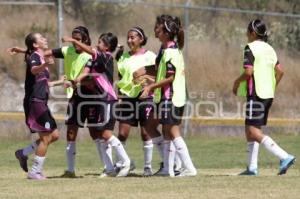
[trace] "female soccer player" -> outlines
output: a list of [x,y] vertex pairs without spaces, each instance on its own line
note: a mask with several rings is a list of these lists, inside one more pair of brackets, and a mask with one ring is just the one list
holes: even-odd
[[157,26],[157,37],[160,41],[163,48],[157,58],[157,63],[159,65],[155,83],[145,87],[141,96],[141,98],[148,96],[150,92],[154,91],[154,102],[159,104],[158,106],[160,122],[163,126],[163,131],[165,139],[164,146],[164,169],[158,174],[165,176],[174,176],[174,159],[176,150],[182,162],[184,170],[178,176],[194,176],[198,173],[191,160],[186,144],[180,134],[180,130],[179,126],[181,123],[181,119],[186,101],[186,85],[184,73],[184,62],[181,49],[184,47],[184,33],[180,21],[177,17],[173,18],[172,16],[165,16],[163,26]]
[[263,145],[266,149],[280,159],[279,175],[285,174],[288,169],[295,161],[295,157],[289,154],[281,148],[268,136],[263,134],[261,127],[267,124],[268,115],[274,96],[276,87],[280,81],[283,75],[283,70],[281,65],[279,64],[276,53],[272,47],[267,42],[267,29],[265,24],[261,20],[257,19],[250,22],[248,26],[247,33],[248,43],[244,50],[244,71],[235,81],[233,87],[233,93],[236,94],[247,97],[246,117],[245,124],[246,125],[245,132],[248,145],[248,166],[245,172],[241,173],[241,175],[258,175],[257,159],[259,148],[259,143]]
[[148,84],[149,82],[154,81],[154,77],[151,81],[151,76],[142,79],[141,82],[134,78],[133,73],[142,68],[146,68],[147,71],[154,71],[155,61],[156,54],[142,47],[147,44],[147,38],[142,28],[138,27],[133,27],[128,31],[127,42],[130,51],[125,53],[121,50],[118,52],[116,57],[117,61],[120,80],[117,84],[121,97],[121,101],[119,105],[119,109],[120,111],[118,116],[119,124],[119,132],[118,139],[125,144],[132,126],[136,126],[140,125],[141,137],[144,143],[143,150],[144,148],[144,176],[152,176],[152,168],[151,164],[152,160],[153,144],[152,140],[146,130],[145,126],[149,119],[149,115],[152,110],[153,106],[151,95],[142,100],[139,99],[144,83]]
[[[106,144],[105,146],[111,145],[116,151],[118,159],[122,160],[122,169],[118,172],[117,177],[127,176],[130,168],[130,160],[118,138],[112,135],[115,124],[115,114],[114,110],[117,100],[118,99],[113,87],[113,59],[112,54],[116,49],[118,42],[117,37],[111,33],[105,33],[100,36],[98,41],[97,50],[90,47],[70,37],[64,37],[63,41],[72,43],[78,46],[86,52],[92,55],[92,60],[89,61],[85,67],[83,72],[79,77],[74,80],[73,84],[75,85],[80,82],[85,83],[84,79],[90,75],[96,85],[93,94],[96,97],[85,99],[90,103],[89,110],[88,125],[93,125],[90,127],[101,138],[105,140]],[[101,148],[102,159],[105,165],[105,171],[102,175],[103,178],[105,175],[114,176],[115,172],[112,159],[106,152],[106,148]]]
[[25,91],[25,95],[23,103],[26,121],[26,123],[32,133],[39,133],[39,139],[34,142],[35,156],[31,170],[28,172],[28,171],[27,164],[28,155],[34,151],[31,145],[23,149],[17,150],[15,154],[20,163],[21,168],[28,173],[28,178],[31,179],[42,180],[46,179],[42,172],[46,154],[49,145],[54,142],[59,138],[59,132],[55,121],[51,114],[47,104],[49,93],[49,86],[54,86],[59,84],[63,84],[63,80],[54,82],[49,82],[49,75],[48,66],[54,64],[53,59],[45,57],[44,52],[48,47],[47,39],[39,33],[31,33],[26,36],[25,41],[27,48],[25,55],[25,61],[27,66],[26,70]]
[[[78,129],[81,125],[87,117],[85,110],[78,109],[79,104],[84,100],[82,96],[86,93],[89,93],[89,88],[82,86],[80,89],[81,93],[77,94],[77,89],[74,93],[72,87],[66,89],[67,96],[69,100],[67,114],[68,117],[66,121],[67,129],[67,144],[66,148],[67,164],[67,169],[61,177],[67,177],[72,178],[76,177],[75,172],[76,141]],[[64,73],[68,81],[69,80],[74,80],[79,76],[87,62],[91,59],[91,55],[82,51],[81,47],[74,45],[66,46],[57,49],[47,50],[45,52],[45,56],[54,56],[55,58],[59,58],[64,59]],[[83,26],[77,26],[72,31],[72,38],[73,38],[86,44],[90,46],[91,42],[88,29]],[[100,153],[101,144],[95,133],[90,128],[90,135],[96,144],[97,150]],[[10,53],[23,53],[26,51],[23,49],[18,47],[10,48]],[[36,145],[36,143],[32,143],[33,150]]]

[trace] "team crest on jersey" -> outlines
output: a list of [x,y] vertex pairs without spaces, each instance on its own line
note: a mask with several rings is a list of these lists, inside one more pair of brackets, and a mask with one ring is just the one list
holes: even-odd
[[50,123],[48,122],[45,123],[45,128],[48,129],[50,129]]

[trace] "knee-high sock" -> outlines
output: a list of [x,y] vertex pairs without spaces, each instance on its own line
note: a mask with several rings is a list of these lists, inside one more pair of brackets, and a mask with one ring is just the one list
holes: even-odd
[[66,169],[70,172],[74,172],[75,170],[75,164],[76,148],[76,142],[72,141],[68,141],[70,142],[67,142],[66,152],[67,160],[67,165],[68,169]]
[[33,153],[34,153],[37,148],[38,144],[37,146],[37,141],[32,142],[30,145],[29,145],[26,147],[22,149],[22,152],[24,156],[27,156]]
[[261,142],[262,145],[270,152],[281,160],[282,160],[288,157],[288,153],[282,149],[282,148],[278,146],[274,140],[268,136],[264,136],[264,137]]
[[100,151],[102,159],[103,162],[105,166],[104,168],[108,171],[113,171],[114,169],[114,167],[112,157],[112,152],[111,145],[108,145],[106,141],[105,143],[105,140],[100,140]]
[[164,163],[163,171],[169,174],[170,176],[174,176],[174,164],[175,152],[176,150],[172,141],[168,140],[165,140],[164,143],[164,159],[163,163]]
[[164,153],[164,146],[163,142],[164,142],[163,136],[159,136],[159,137],[152,138],[152,141],[153,143],[157,148],[161,158],[163,159]]
[[182,137],[178,137],[174,139],[173,142],[177,152],[181,160],[183,165],[186,169],[192,170],[196,169],[195,168],[190,157],[187,147]]
[[36,155],[34,159],[31,171],[33,173],[41,173],[42,171],[45,158],[46,157],[41,157]]
[[248,151],[247,149],[248,155],[248,169],[252,171],[257,169],[259,167],[257,166],[258,160],[259,144],[260,143],[253,141],[255,142],[249,142],[247,143],[248,147]]
[[144,168],[152,168],[151,164],[152,162],[153,146],[152,140],[147,140],[149,141],[144,141],[143,143],[144,159]]
[[109,140],[106,142],[109,144],[115,149],[116,153],[117,156],[119,160],[120,160],[125,164],[130,164],[130,160],[122,144],[119,140],[119,139],[114,136],[111,136]]

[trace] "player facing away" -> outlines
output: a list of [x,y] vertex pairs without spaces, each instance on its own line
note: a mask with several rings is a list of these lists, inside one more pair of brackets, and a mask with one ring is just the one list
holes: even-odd
[[262,144],[266,149],[280,160],[279,170],[278,175],[285,174],[290,166],[294,163],[295,157],[289,154],[280,147],[277,144],[273,139],[268,136],[263,134],[261,127],[267,124],[268,115],[274,96],[276,87],[277,87],[283,75],[283,71],[282,67],[279,63],[276,53],[273,48],[267,42],[267,29],[265,24],[261,20],[257,19],[250,22],[248,26],[247,33],[248,43],[244,50],[244,56],[243,73],[234,81],[233,92],[236,95],[247,97],[245,128],[245,132],[248,145],[248,165],[246,171],[242,172],[241,175],[258,175],[258,170],[257,161],[259,149],[259,144]]
[[119,133],[118,137],[124,145],[129,135],[131,127],[136,127],[140,126],[141,137],[143,142],[144,158],[144,176],[150,176],[153,174],[152,169],[152,164],[153,143],[151,137],[147,131],[146,125],[152,118],[149,117],[153,107],[152,97],[150,95],[146,98],[141,100],[139,97],[141,93],[143,85],[155,80],[154,77],[149,75],[140,79],[134,79],[134,73],[140,69],[144,68],[155,71],[155,61],[156,55],[151,51],[147,50],[143,47],[147,42],[147,37],[145,34],[143,29],[139,27],[132,27],[127,34],[127,44],[130,50],[127,52],[123,52],[123,48],[119,50],[116,57],[117,61],[119,76],[119,81],[117,84],[120,94],[119,113],[118,117],[119,125]]
[[[31,179],[41,180],[46,179],[42,172],[46,154],[49,145],[54,142],[59,138],[59,132],[55,121],[51,114],[47,104],[49,93],[49,86],[54,86],[59,84],[63,84],[63,80],[53,82],[49,82],[49,75],[48,66],[54,64],[53,59],[44,56],[44,52],[48,47],[47,39],[39,33],[31,33],[26,36],[25,41],[27,48],[25,55],[26,68],[25,91],[25,95],[23,105],[25,114],[26,124],[32,133],[39,133],[39,138],[30,145],[15,152],[15,156],[19,161],[21,168],[28,173],[28,178]],[[27,162],[28,156],[34,152],[35,150],[35,155],[32,167],[29,172],[28,171]]]
[[163,48],[157,58],[158,70],[155,83],[145,87],[141,96],[141,98],[148,96],[150,92],[154,91],[154,102],[158,104],[159,116],[163,131],[165,141],[164,142],[164,167],[162,171],[158,173],[158,175],[174,177],[174,171],[173,169],[176,150],[181,160],[183,169],[183,171],[177,176],[195,176],[197,172],[190,157],[186,144],[180,134],[180,130],[181,118],[183,114],[186,101],[186,83],[184,73],[184,64],[183,55],[181,50],[184,45],[184,33],[179,18],[170,16],[166,16],[164,19],[163,26],[159,26],[157,32],[157,37],[161,43]]
[[[87,63],[81,75],[73,81],[73,85],[77,85],[77,83],[85,84],[87,83],[89,87],[94,87],[92,95],[85,100],[89,102],[88,107],[89,112],[88,125],[92,125],[91,127],[97,134],[99,138],[105,142],[102,145],[100,153],[105,166],[105,170],[100,177],[112,176],[122,177],[128,175],[130,167],[130,160],[119,139],[112,134],[115,124],[115,106],[118,99],[113,87],[113,71],[114,67],[112,54],[116,49],[118,42],[117,37],[111,33],[105,33],[100,35],[98,41],[97,50],[91,47],[70,37],[64,37],[62,41],[71,42],[79,47],[86,52],[92,55],[92,59]],[[115,150],[118,158],[122,163],[120,170],[117,175],[116,173],[111,156],[111,150],[107,153],[108,146],[112,146]],[[93,82],[86,82],[85,78],[92,78]],[[96,84],[94,86],[90,84]]]

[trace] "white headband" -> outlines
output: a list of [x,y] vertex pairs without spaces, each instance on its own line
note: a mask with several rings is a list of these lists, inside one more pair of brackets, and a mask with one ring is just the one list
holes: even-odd
[[143,40],[144,38],[144,36],[141,31],[136,28],[131,28],[130,31],[134,31],[138,33],[142,38]]
[[257,35],[261,36],[265,36],[267,33],[267,31],[266,31],[262,34],[258,33],[257,27],[256,29],[254,22],[256,21],[254,20],[253,19],[251,26],[252,24],[252,28]]
[[165,20],[164,24],[167,30],[167,31],[171,33],[171,31],[166,22]]

